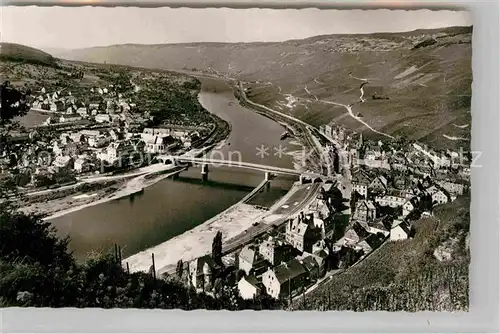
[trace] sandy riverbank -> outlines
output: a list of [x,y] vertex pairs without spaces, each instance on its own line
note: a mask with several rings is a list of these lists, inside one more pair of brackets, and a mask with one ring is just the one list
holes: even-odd
[[123,260],[123,265],[126,266],[127,261],[131,271],[148,271],[152,263],[151,254],[155,253],[155,263],[157,271],[160,275],[167,272],[176,265],[178,260],[188,261],[210,253],[214,235],[220,230],[223,235],[223,244],[235,241],[253,228],[253,222],[260,222],[266,224],[270,224],[284,216],[281,214],[273,214],[273,212],[282,206],[300,187],[296,184],[291,188],[289,192],[275,203],[267,210],[261,209],[251,205],[239,202],[226,210],[193,229],[186,232],[163,243],[133,255]]
[[86,207],[94,205],[108,201],[111,194],[115,191],[113,187],[109,187],[98,191],[93,191],[89,193],[75,193],[69,196],[44,202],[39,202],[28,205],[21,208],[22,211],[27,214],[32,213],[43,213],[49,216],[43,219],[47,220],[58,217],[68,213],[80,210]]
[[[128,196],[138,192],[176,173],[178,171],[170,171],[165,167],[159,166],[155,166],[149,169],[147,174],[143,174],[135,177],[127,181],[118,182],[116,185],[108,187],[98,191],[84,192],[77,192],[62,198],[41,202],[31,204],[22,208],[23,212],[28,213],[43,213],[47,215],[46,220],[52,219],[96,205]],[[146,179],[146,175],[151,177]]]
[[148,271],[151,265],[151,254],[155,253],[155,262],[156,268],[164,268],[170,265],[175,265],[178,260],[188,261],[211,252],[212,242],[217,231],[221,231],[223,236],[223,242],[232,238],[242,233],[250,227],[261,216],[267,212],[267,211],[248,204],[241,203],[233,206],[200,225],[186,232],[163,243],[131,256],[123,260],[124,265],[127,261],[131,272],[140,271]]

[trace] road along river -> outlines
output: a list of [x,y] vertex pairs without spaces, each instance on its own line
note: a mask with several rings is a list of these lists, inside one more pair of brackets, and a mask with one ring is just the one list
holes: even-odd
[[[236,168],[210,166],[208,181],[202,182],[199,168],[194,167],[182,173],[177,180],[166,179],[146,188],[144,192],[93,206],[55,218],[51,220],[59,235],[71,237],[70,247],[77,259],[84,259],[90,251],[105,251],[111,249],[115,243],[121,246],[124,258],[150,248],[189,231],[241,200],[258,185],[262,182],[264,175],[260,172]],[[240,106],[230,87],[222,79],[200,78],[203,86],[198,98],[204,108],[229,122],[231,126],[231,134],[210,156],[215,159],[241,160],[247,162],[272,165],[285,168],[293,168],[293,161],[288,152],[300,150],[300,147],[292,145],[289,141],[281,141],[280,137],[284,130],[282,126],[252,111]],[[281,176],[272,181],[270,190],[259,193],[250,203],[269,206],[286,193],[297,178]]]

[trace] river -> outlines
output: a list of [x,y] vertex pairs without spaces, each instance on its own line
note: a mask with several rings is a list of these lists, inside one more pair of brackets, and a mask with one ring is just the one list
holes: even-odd
[[[194,168],[182,173],[177,180],[165,179],[147,188],[140,194],[89,207],[51,220],[59,236],[71,236],[69,247],[77,259],[82,260],[92,251],[106,251],[112,248],[115,243],[121,246],[124,258],[168,240],[197,226],[239,201],[263,180],[264,175],[260,172],[236,168],[210,166],[208,181],[202,182],[199,168]],[[281,145],[286,148],[285,152],[301,149],[287,141],[281,141],[280,136],[284,128],[271,120],[239,105],[230,87],[224,82],[218,79],[200,78],[203,86],[198,99],[205,109],[228,121],[231,125],[231,132],[224,145],[210,154],[214,158],[222,158],[235,160],[239,158],[243,161],[292,168],[293,162],[290,155],[278,155],[276,149]],[[271,182],[271,190],[260,192],[250,203],[269,206],[288,191],[296,177],[280,177]],[[257,155],[257,148],[263,146],[267,148],[264,155]]]

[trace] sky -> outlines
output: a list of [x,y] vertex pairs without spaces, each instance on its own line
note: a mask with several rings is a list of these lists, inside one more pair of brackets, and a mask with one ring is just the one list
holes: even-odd
[[461,25],[473,25],[470,13],[462,11],[442,11],[420,10],[409,11],[397,10],[369,10],[273,9],[187,8],[145,8],[123,7],[110,8],[100,7],[68,7],[6,6],[0,8],[0,32],[2,42],[12,42],[42,48],[61,48],[70,49],[130,43],[139,44],[150,44],[196,42],[234,42],[279,41],[304,38],[316,35],[350,33],[393,32]]

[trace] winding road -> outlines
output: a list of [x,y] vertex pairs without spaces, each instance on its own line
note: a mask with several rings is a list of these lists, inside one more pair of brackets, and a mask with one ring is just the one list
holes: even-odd
[[349,72],[349,77],[353,78],[354,79],[367,82],[369,80],[365,78],[362,78],[356,77],[352,75],[352,72]]
[[369,82],[364,82],[366,83],[361,84],[360,88],[361,96],[360,94],[360,99],[361,103],[365,102],[367,100],[365,99],[364,98],[364,91],[363,86],[367,83]]
[[[350,116],[365,126],[372,131],[376,133],[384,136],[391,139],[394,139],[394,137],[388,134],[379,131],[375,129],[368,124],[359,117],[355,115],[352,110],[352,105],[345,105],[341,103],[331,101],[321,100],[315,95],[311,92],[309,90],[305,84],[304,90],[311,96],[316,100],[307,100],[310,102],[317,102],[339,106],[346,108]],[[364,91],[363,86],[368,83],[369,83],[367,79],[363,78],[358,78],[353,76],[349,72],[349,76],[355,79],[363,81],[363,82],[360,86],[360,102],[362,103],[366,101],[364,97]]]
[[395,139],[394,137],[388,134],[379,131],[375,129],[368,124],[359,117],[354,115],[351,105],[347,105],[340,103],[331,101],[321,100],[320,101],[320,102],[333,105],[340,106],[346,108],[350,116],[367,127],[367,128],[376,133],[384,136],[391,139]]

